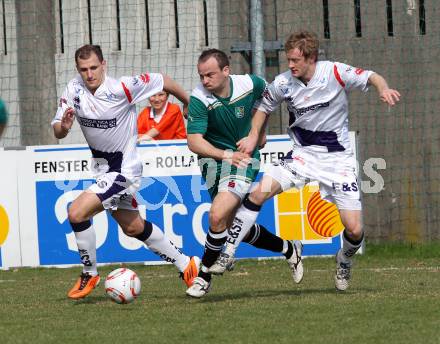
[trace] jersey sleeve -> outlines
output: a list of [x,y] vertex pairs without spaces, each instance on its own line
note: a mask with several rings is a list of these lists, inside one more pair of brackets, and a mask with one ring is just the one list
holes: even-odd
[[59,99],[57,111],[51,123],[51,126],[58,122],[61,122],[62,117],[65,111],[69,108],[74,108],[73,102],[71,100],[69,96],[69,94],[68,87],[67,86],[63,93]]
[[343,63],[335,62],[334,65],[333,70],[335,77],[341,86],[348,91],[354,89],[359,89],[363,91],[368,91],[368,78],[374,73],[371,71],[365,70],[348,65]]
[[133,105],[146,100],[153,95],[163,90],[163,76],[158,73],[146,73],[131,77],[122,77],[120,80],[123,89],[129,103]]
[[191,95],[188,111],[187,134],[205,134],[207,129],[208,123],[208,111],[206,107],[201,100]]
[[7,123],[8,114],[7,111],[6,106],[2,100],[0,98],[0,125],[3,125]]
[[281,103],[284,99],[283,86],[276,78],[272,83],[266,86],[262,94],[261,101],[257,102],[255,108],[260,111],[265,112],[263,113],[269,114],[277,109],[277,108]]
[[255,75],[251,74],[250,76],[252,80],[253,84],[253,90],[255,98],[255,100],[261,99],[266,88],[267,84],[265,80]]

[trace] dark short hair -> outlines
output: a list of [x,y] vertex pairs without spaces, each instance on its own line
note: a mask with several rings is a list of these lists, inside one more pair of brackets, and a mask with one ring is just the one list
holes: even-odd
[[218,49],[209,49],[202,52],[198,59],[198,63],[202,63],[207,61],[208,59],[212,57],[216,59],[221,70],[225,67],[230,65],[229,59],[227,55],[222,51]]
[[308,59],[309,58],[314,57],[316,62],[318,60],[319,46],[319,41],[316,34],[312,32],[304,31],[299,31],[301,32],[292,33],[288,38],[285,43],[284,48],[286,53],[291,50],[297,48],[303,54],[304,58]]
[[78,63],[78,59],[86,59],[90,58],[91,54],[95,53],[101,63],[104,60],[102,51],[100,46],[98,45],[92,45],[88,44],[81,47],[76,50],[75,55],[75,61],[77,65]]

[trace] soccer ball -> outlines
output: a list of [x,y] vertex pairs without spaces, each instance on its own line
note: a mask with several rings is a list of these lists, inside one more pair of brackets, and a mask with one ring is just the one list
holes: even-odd
[[106,294],[115,302],[121,304],[126,304],[132,302],[140,293],[141,288],[141,284],[140,280],[135,272],[127,268],[119,268],[112,271],[107,277],[105,282],[105,286]]

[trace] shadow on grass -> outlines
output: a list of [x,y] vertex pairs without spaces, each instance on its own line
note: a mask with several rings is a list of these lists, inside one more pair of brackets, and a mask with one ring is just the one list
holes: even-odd
[[107,296],[103,295],[97,296],[90,295],[82,299],[74,300],[70,300],[73,305],[76,306],[84,304],[100,304],[104,302],[111,302],[111,301]]
[[193,300],[194,302],[213,303],[235,300],[250,299],[254,300],[257,299],[273,298],[278,296],[293,297],[298,297],[310,295],[329,295],[327,296],[337,295],[341,297],[351,297],[360,294],[364,295],[377,291],[369,288],[359,288],[348,290],[344,292],[338,291],[334,288],[309,289],[295,290],[281,290],[277,289],[267,290],[256,290],[226,293],[218,292],[213,294],[209,294],[201,299],[191,298],[186,295],[186,300]]
[[327,294],[329,295],[338,293],[333,289],[328,288],[324,289],[318,289],[296,290],[258,290],[246,291],[235,293],[224,293],[210,294],[199,301],[206,302],[220,302],[232,300],[249,299],[256,299],[271,298],[279,296],[289,296],[296,297],[309,294]]

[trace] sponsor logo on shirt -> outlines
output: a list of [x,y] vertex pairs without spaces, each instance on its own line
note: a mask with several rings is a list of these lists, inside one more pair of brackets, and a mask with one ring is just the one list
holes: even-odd
[[117,123],[116,122],[116,118],[115,118],[108,120],[103,120],[91,119],[82,117],[78,117],[78,121],[81,126],[100,129],[107,129],[111,128],[116,127]]
[[302,116],[306,113],[312,111],[322,108],[329,107],[329,102],[324,102],[326,103],[320,103],[312,105],[308,107],[303,108],[299,108],[293,107],[293,111],[295,115],[296,118],[298,118]]
[[355,71],[355,74],[359,75],[363,73],[365,71],[363,69],[359,68],[358,67]]
[[238,106],[240,107],[235,107],[234,113],[235,111],[235,116],[238,118],[243,118],[245,113],[245,111],[244,106]]
[[139,79],[137,77],[133,77],[132,80],[132,85],[135,86],[139,83]]

